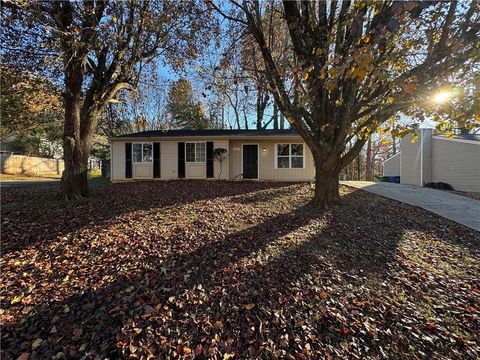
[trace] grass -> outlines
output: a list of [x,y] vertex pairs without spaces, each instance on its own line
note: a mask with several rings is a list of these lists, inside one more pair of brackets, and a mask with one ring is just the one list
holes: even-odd
[[[35,208],[38,204],[38,199],[35,195],[39,193],[43,195],[42,198],[41,203],[46,209],[57,208],[64,206],[64,200],[58,196],[60,183],[58,181],[54,182],[48,181],[39,181],[37,182],[32,182],[17,184],[2,183],[2,207],[6,210],[12,211],[15,210],[26,210],[30,208]],[[94,176],[88,175],[88,186],[93,189],[99,186],[105,186],[110,184],[110,179],[99,176]],[[78,204],[82,202],[88,201],[88,199],[83,199],[76,202]],[[10,201],[11,198],[15,198],[15,201]]]
[[[36,177],[31,177],[12,175],[1,174],[0,180],[15,180],[15,183],[3,182],[1,184],[2,188],[29,188],[31,189],[39,187],[59,187],[59,181],[45,181],[48,180],[60,180],[61,177],[56,178]],[[105,185],[110,183],[110,180],[94,173],[93,174],[89,172],[87,176],[88,180],[89,186]]]
[[58,175],[54,174],[41,176],[42,175],[34,175],[36,176],[30,175],[20,175],[4,174],[0,174],[0,180],[16,180],[20,181],[27,180],[39,180],[39,181],[47,179],[60,179],[62,175]]

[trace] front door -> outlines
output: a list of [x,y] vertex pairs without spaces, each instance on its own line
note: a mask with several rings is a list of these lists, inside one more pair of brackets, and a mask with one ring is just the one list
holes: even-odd
[[243,179],[258,179],[258,144],[243,144]]

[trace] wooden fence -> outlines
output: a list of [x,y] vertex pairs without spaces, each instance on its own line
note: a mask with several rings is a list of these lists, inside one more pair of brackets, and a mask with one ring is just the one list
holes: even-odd
[[64,167],[64,161],[61,159],[55,159],[34,157],[19,155],[1,154],[1,173],[15,175],[24,175],[33,176],[37,175],[49,176],[62,174]]

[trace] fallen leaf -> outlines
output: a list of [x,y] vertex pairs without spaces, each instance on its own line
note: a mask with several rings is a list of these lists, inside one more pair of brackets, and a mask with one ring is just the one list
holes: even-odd
[[22,301],[23,295],[19,296],[15,296],[11,301],[12,306],[13,305],[21,302]]
[[43,340],[44,339],[39,338],[35,340],[31,345],[32,349],[34,350],[40,346],[42,344]]
[[18,356],[16,360],[27,360],[29,359],[31,354],[27,352],[26,353],[22,353],[19,357]]
[[217,327],[219,329],[223,329],[224,325],[223,327],[223,322],[219,320],[215,322],[215,327]]

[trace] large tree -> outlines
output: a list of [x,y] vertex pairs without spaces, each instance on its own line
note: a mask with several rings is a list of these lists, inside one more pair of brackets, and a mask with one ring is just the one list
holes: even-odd
[[119,91],[135,87],[142,68],[158,56],[176,66],[182,66],[185,61],[196,57],[202,47],[197,45],[200,40],[206,40],[208,13],[201,3],[169,1],[130,1],[87,0],[83,1],[20,2],[6,3],[2,12],[2,23],[6,29],[3,38],[10,42],[8,51],[10,56],[18,50],[17,56],[23,59],[37,52],[43,56],[43,51],[46,47],[54,55],[43,59],[53,62],[53,66],[61,69],[63,74],[65,115],[63,140],[65,167],[60,188],[66,198],[75,198],[88,195],[87,176],[87,164],[97,123],[108,103],[115,102]]
[[[339,202],[339,171],[356,157],[372,133],[381,125],[400,112],[407,112],[411,106],[428,105],[428,100],[448,75],[454,82],[460,73],[472,68],[478,60],[479,12],[477,1],[461,2],[341,1],[283,1],[283,20],[287,27],[291,43],[290,50],[296,60],[289,68],[280,70],[266,38],[262,11],[267,8],[263,2],[255,1],[232,2],[228,8],[212,2],[212,6],[226,18],[244,25],[255,39],[261,52],[268,81],[276,103],[291,125],[301,135],[312,152],[316,170],[314,203],[325,209]],[[353,145],[347,149],[347,144],[352,141]]]
[[171,84],[168,93],[167,107],[172,119],[172,124],[174,127],[188,129],[206,129],[210,127],[210,120],[205,116],[205,112],[202,104],[195,99],[192,83],[188,80],[181,78]]

